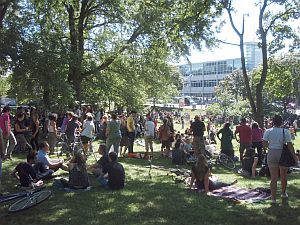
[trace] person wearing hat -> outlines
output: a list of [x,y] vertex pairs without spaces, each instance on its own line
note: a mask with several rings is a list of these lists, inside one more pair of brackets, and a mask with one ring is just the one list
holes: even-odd
[[200,154],[204,154],[205,148],[204,140],[203,136],[205,131],[205,124],[200,120],[200,116],[196,115],[193,122],[191,124],[190,130],[191,130],[193,137],[193,141],[192,143],[195,156],[197,156]]

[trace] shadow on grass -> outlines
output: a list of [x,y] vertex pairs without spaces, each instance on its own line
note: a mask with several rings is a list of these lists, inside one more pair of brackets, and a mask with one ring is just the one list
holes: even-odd
[[[91,178],[92,185],[96,188],[88,192],[66,192],[54,190],[50,199],[31,209],[14,214],[7,213],[8,203],[0,205],[0,221],[7,225],[18,224],[29,224],[33,225],[48,224],[73,224],[77,225],[94,224],[110,224],[114,225],[119,224],[138,224],[142,225],[153,224],[163,224],[182,225],[195,224],[214,225],[221,224],[228,225],[235,224],[239,225],[256,224],[268,225],[287,224],[294,225],[299,224],[299,190],[297,186],[299,183],[294,182],[288,187],[291,197],[289,204],[284,204],[276,206],[270,206],[269,201],[258,204],[239,204],[219,198],[211,197],[188,190],[181,184],[175,184],[170,178],[160,171],[153,170],[153,178],[149,179],[148,175],[147,160],[137,159],[129,159],[125,158],[119,160],[124,163],[126,171],[126,186],[124,190],[114,192],[101,189],[98,185],[96,179]],[[14,181],[13,179],[6,175],[3,177],[6,188],[9,188]],[[47,187],[51,189],[51,184],[48,182]],[[163,161],[165,165],[173,165]]]

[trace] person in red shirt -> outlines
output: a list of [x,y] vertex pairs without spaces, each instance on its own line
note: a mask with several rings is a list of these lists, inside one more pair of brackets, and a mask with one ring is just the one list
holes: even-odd
[[[237,126],[235,132],[235,137],[238,143],[239,141],[240,145],[240,149],[239,147],[240,157],[241,162],[243,165],[243,157],[244,151],[249,149],[251,148],[252,140],[252,130],[250,126],[246,123],[246,119],[244,118],[242,118],[240,123],[241,124]],[[237,136],[238,133],[239,139]]]
[[[5,106],[2,111],[2,115],[0,117],[0,130],[1,128],[3,132],[4,146],[4,159],[11,159],[11,155],[17,143],[16,139],[13,132],[11,130],[10,113],[10,108],[9,106]],[[8,144],[9,142],[9,146]]]

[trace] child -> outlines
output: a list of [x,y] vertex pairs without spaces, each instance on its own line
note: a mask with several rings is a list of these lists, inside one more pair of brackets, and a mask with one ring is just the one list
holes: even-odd
[[21,188],[28,189],[30,189],[42,186],[43,185],[43,181],[41,180],[37,180],[37,176],[35,171],[33,167],[33,165],[35,162],[36,152],[29,152],[27,156],[27,162],[21,163],[20,162],[12,172],[12,176],[16,177],[20,182],[20,184]]
[[184,144],[183,145],[183,150],[185,154],[186,159],[188,162],[191,158],[194,159],[194,156],[193,158],[194,151],[192,150],[192,146],[193,146],[191,142],[190,138],[186,138],[186,140]]
[[258,161],[258,157],[256,157],[254,149],[251,148],[247,150],[246,151],[243,157],[243,171],[247,173],[253,178],[255,178],[256,174],[256,168]]

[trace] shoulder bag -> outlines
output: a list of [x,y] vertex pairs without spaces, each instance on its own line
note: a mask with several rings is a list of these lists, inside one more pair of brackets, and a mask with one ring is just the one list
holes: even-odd
[[289,167],[294,166],[296,162],[295,162],[294,158],[285,141],[284,128],[283,129],[283,147],[281,156],[279,161],[279,165],[285,167]]

